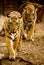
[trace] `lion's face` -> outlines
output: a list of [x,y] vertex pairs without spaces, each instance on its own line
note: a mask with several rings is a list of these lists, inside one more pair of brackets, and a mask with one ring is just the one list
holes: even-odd
[[19,19],[18,19],[15,17],[11,17],[8,22],[7,25],[7,29],[9,33],[15,33],[18,28],[19,30],[19,25],[20,27],[19,23]]
[[35,7],[31,4],[28,4],[24,9],[23,13],[22,13],[24,25],[24,38],[26,38],[28,40],[32,40],[32,39],[34,32],[35,28],[35,24],[37,16]]
[[35,7],[32,5],[28,4],[25,8],[22,14],[23,16],[24,21],[31,23],[31,22],[36,21],[37,16],[36,13]]
[[[21,34],[20,32],[21,32],[21,27],[23,26],[21,24],[23,20],[22,20],[22,18],[19,12],[15,12],[15,11],[13,12],[12,14],[10,13],[10,16],[9,17],[7,17],[7,20],[4,26],[4,30],[5,30],[5,36],[8,36],[13,39],[13,40],[18,37],[17,36],[20,36]],[[13,14],[13,13],[15,13]],[[19,15],[18,14],[19,14]],[[17,15],[18,15],[18,16]]]

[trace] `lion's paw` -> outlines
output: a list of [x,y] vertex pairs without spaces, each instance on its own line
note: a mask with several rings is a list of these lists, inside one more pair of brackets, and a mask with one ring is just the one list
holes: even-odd
[[10,54],[9,59],[10,60],[15,60],[15,59],[17,55],[17,53],[15,53],[12,57]]

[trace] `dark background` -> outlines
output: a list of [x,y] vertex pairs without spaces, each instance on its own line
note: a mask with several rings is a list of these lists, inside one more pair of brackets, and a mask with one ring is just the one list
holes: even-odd
[[6,14],[14,10],[18,10],[19,8],[22,3],[22,1],[26,1],[27,2],[28,1],[38,3],[42,5],[44,5],[44,0],[0,0],[0,14]]

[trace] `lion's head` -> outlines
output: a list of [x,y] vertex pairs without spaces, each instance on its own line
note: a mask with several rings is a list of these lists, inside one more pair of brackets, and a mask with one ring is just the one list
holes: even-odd
[[20,13],[15,11],[14,11],[10,13],[9,16],[9,17],[6,24],[6,28],[7,32],[11,34],[11,33],[15,33],[15,32],[19,31],[20,25],[22,21],[22,18]]
[[23,14],[22,12],[23,19],[26,24],[26,22],[29,23],[27,22],[31,23],[35,21],[36,21],[37,17],[36,10],[34,6],[35,5],[29,4],[25,6],[27,7],[24,8]]

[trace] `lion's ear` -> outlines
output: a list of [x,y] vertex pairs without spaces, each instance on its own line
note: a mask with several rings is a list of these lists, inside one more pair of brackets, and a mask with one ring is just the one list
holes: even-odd
[[24,7],[23,10],[24,12]]
[[10,17],[10,14],[7,14],[7,17]]
[[26,6],[25,8],[24,6],[23,11],[26,10]]
[[38,11],[37,7],[36,9],[36,13]]

